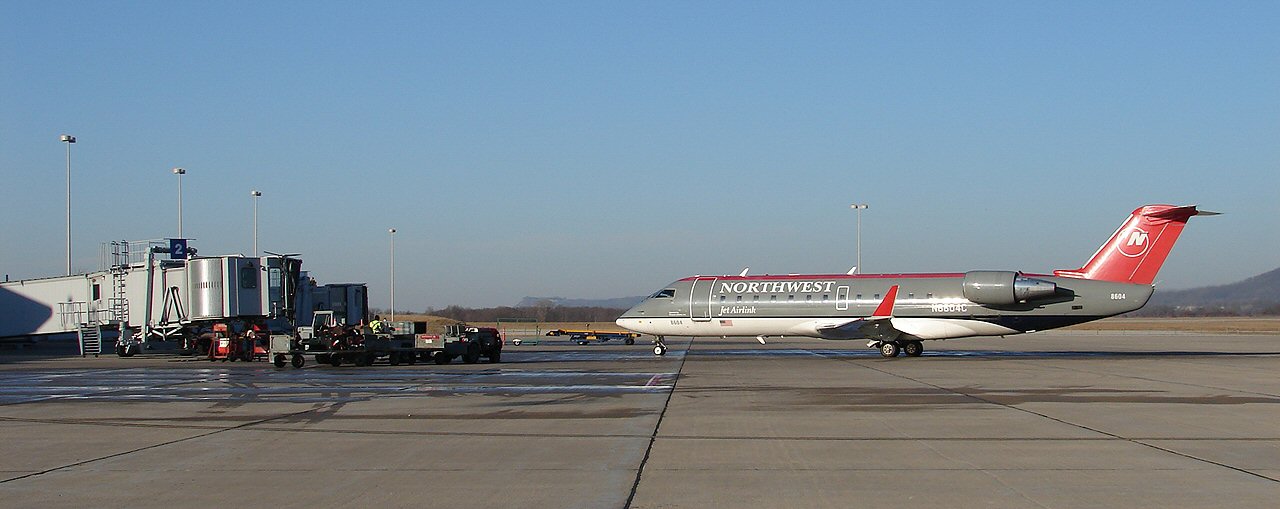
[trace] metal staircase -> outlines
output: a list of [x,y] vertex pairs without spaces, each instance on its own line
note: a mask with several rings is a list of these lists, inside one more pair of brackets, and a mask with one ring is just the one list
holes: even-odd
[[91,354],[97,357],[101,353],[102,341],[102,328],[100,323],[80,323],[78,331],[81,357],[84,357]]

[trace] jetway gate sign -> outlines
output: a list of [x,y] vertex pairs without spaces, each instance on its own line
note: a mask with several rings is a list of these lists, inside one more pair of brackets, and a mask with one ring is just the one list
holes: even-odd
[[171,259],[186,259],[188,254],[187,245],[187,239],[170,239],[170,246],[169,253]]

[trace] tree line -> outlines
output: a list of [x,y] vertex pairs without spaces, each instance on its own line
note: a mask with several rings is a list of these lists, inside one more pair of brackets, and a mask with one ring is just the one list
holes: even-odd
[[[510,319],[529,319],[544,322],[614,322],[626,309],[602,307],[576,307],[543,305],[527,307],[515,307],[507,306],[484,308],[472,308],[453,305],[441,309],[427,308],[422,314],[442,317],[463,322],[493,322]],[[388,310],[372,309],[371,314],[389,315]]]

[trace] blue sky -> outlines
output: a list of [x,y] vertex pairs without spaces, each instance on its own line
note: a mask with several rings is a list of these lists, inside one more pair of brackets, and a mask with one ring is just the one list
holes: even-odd
[[1148,203],[1199,204],[1227,215],[1193,220],[1158,278],[1162,287],[1179,288],[1236,281],[1280,266],[1280,5],[1273,2],[405,2],[353,6],[346,2],[20,2],[0,1],[0,172],[7,192],[0,202],[0,270],[14,279],[60,274],[64,265],[65,148],[57,136],[72,133],[74,267],[95,270],[102,241],[176,236],[177,182],[170,168],[184,166],[184,232],[204,254],[252,252],[252,189],[260,189],[262,249],[303,253],[304,267],[322,282],[368,281],[373,306],[388,302],[388,228],[395,227],[398,308],[512,304],[527,295],[591,298],[644,294],[686,274],[844,272],[854,261],[854,200],[871,204],[862,219],[865,272],[958,271],[972,269],[1047,270],[1078,267],[1136,206]]

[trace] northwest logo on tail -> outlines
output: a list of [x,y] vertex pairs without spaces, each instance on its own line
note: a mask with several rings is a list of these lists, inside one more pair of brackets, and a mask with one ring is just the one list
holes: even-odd
[[1150,248],[1150,244],[1148,241],[1148,233],[1144,230],[1134,227],[1126,231],[1121,238],[1127,238],[1126,242],[1118,247],[1119,252],[1126,257],[1135,258],[1140,257],[1146,254]]

